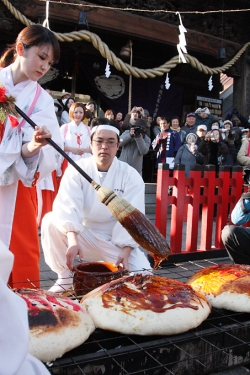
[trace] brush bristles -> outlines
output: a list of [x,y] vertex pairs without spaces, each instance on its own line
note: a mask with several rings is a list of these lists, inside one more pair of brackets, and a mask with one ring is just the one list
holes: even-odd
[[159,264],[162,260],[167,258],[170,252],[170,248],[166,240],[155,226],[146,218],[144,214],[134,207],[127,201],[121,197],[117,196],[111,189],[104,187],[92,182],[92,184],[97,192],[97,195],[100,201],[108,207],[112,214],[128,232],[134,240],[146,250],[155,255],[155,265]]
[[118,196],[110,189],[96,184],[96,187],[94,186],[97,192],[97,195],[100,201],[107,206],[115,218],[119,221],[123,219],[128,214],[134,210],[134,207],[128,202],[124,199]]

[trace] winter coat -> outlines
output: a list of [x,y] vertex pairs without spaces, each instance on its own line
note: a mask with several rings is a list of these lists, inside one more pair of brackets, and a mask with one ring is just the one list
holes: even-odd
[[202,118],[201,116],[197,115],[196,117],[196,121],[195,125],[197,126],[203,124],[207,126],[207,131],[210,131],[211,129],[211,125],[214,121],[218,120],[217,119],[214,115],[210,113],[207,118]]
[[186,177],[189,177],[190,171],[190,167],[195,165],[197,164],[202,165],[204,160],[204,155],[201,154],[198,150],[193,154],[190,150],[187,144],[183,144],[178,151],[176,156],[174,162],[175,165],[179,164],[183,164],[185,165],[185,169]]
[[237,161],[238,161],[240,165],[245,166],[250,166],[250,156],[246,156],[246,153],[247,155],[250,139],[248,138],[246,138],[242,140],[242,144],[240,149],[237,155]]
[[186,133],[186,135],[190,133],[192,133],[196,134],[197,130],[197,126],[196,124],[192,126],[185,125],[180,129]]
[[146,134],[141,137],[137,138],[131,136],[130,134],[130,130],[126,130],[120,137],[121,144],[120,145],[122,149],[121,152],[119,159],[121,161],[127,162],[129,165],[133,167],[142,175],[143,158],[144,157],[142,156],[147,154],[149,150],[151,142],[151,140]]
[[220,142],[207,141],[203,140],[200,144],[198,148],[198,151],[202,153],[205,156],[204,159],[203,165],[214,165],[216,168],[217,173],[219,169],[219,166],[223,165],[227,165],[231,166],[234,165],[233,159],[229,149],[225,143],[220,141]]

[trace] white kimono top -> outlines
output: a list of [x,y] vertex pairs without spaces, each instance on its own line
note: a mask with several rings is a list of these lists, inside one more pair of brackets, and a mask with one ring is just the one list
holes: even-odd
[[48,371],[45,367],[39,360],[28,354],[29,338],[29,330],[27,308],[26,302],[16,294],[6,285],[12,268],[14,256],[3,243],[0,239],[0,242],[0,316],[0,348],[0,375],[49,375]]
[[[31,141],[34,129],[26,122],[19,132],[18,127],[12,128],[8,119],[5,121],[5,132],[0,147],[0,239],[9,247],[14,210],[18,183],[20,179],[25,186],[31,186],[37,171],[40,175],[38,181],[41,180],[51,172],[57,168],[58,154],[51,146],[47,145],[41,148],[40,152],[34,157],[23,159],[21,155],[21,150],[22,144]],[[54,103],[53,99],[46,91],[42,89],[30,117],[38,126],[44,125],[49,129],[52,134],[52,139],[62,148],[62,141],[59,128],[54,109]],[[16,99],[16,105],[23,111],[27,113],[32,103],[36,93],[37,86],[37,82],[29,80],[24,81],[14,86],[11,71],[11,66],[0,70],[0,84],[6,87],[7,91],[7,95],[13,95]],[[19,117],[18,120],[20,125],[23,118]]]
[[[86,226],[91,231],[94,237],[113,242],[113,244],[119,247],[130,246],[135,249],[138,245],[125,229],[115,218],[107,206],[100,202],[97,193],[91,184],[77,171],[70,165],[66,170],[62,179],[59,191],[54,201],[53,208],[53,212],[56,217],[56,225],[60,231],[66,234],[69,230],[80,234]],[[79,160],[77,164],[97,183],[111,189],[118,196],[122,197],[143,213],[145,210],[144,193],[145,187],[143,180],[137,171],[126,163],[120,161],[115,157],[112,164],[107,172],[98,172],[93,155],[92,157]]]
[[[61,135],[64,141],[64,145],[66,146],[78,148],[90,148],[90,128],[86,125],[81,122],[79,125],[76,125],[74,121],[71,121],[70,123],[62,125],[60,128]],[[91,156],[93,154],[89,153],[85,153],[81,155],[76,155],[69,151],[65,152],[75,161],[79,160],[82,158],[86,158]]]

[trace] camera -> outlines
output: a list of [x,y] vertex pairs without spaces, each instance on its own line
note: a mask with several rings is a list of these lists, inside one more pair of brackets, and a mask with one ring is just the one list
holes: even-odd
[[250,186],[250,167],[247,167],[243,168],[243,176],[244,184]]
[[235,138],[235,134],[234,134],[230,131],[229,130],[228,139],[230,140],[234,140]]
[[135,137],[139,137],[141,133],[143,136],[144,132],[144,128],[140,126],[136,126],[135,128],[134,126],[134,135]]

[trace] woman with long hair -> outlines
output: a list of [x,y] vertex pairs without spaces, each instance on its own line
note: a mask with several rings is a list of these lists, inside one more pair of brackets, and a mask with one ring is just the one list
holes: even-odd
[[[55,150],[47,144],[46,138],[51,138],[61,146],[61,137],[54,109],[54,100],[37,82],[50,68],[52,64],[58,61],[60,56],[60,49],[58,41],[52,32],[40,25],[30,25],[22,30],[19,34],[14,45],[7,50],[0,60],[0,81],[2,85],[0,102],[1,114],[5,114],[0,126],[0,212],[0,238],[14,255],[14,264],[9,283],[15,287],[31,286],[29,279],[35,285],[39,287],[40,274],[39,270],[40,250],[37,223],[37,201],[36,182],[43,178],[56,169],[58,159]],[[23,119],[16,114],[13,107],[9,107],[10,112],[4,110],[11,99],[14,96],[16,105],[24,111],[37,125],[35,130]]]
[[69,98],[63,100],[63,110],[61,116],[60,125],[62,125],[70,122],[69,111],[71,106],[75,101],[73,97],[69,97]]

